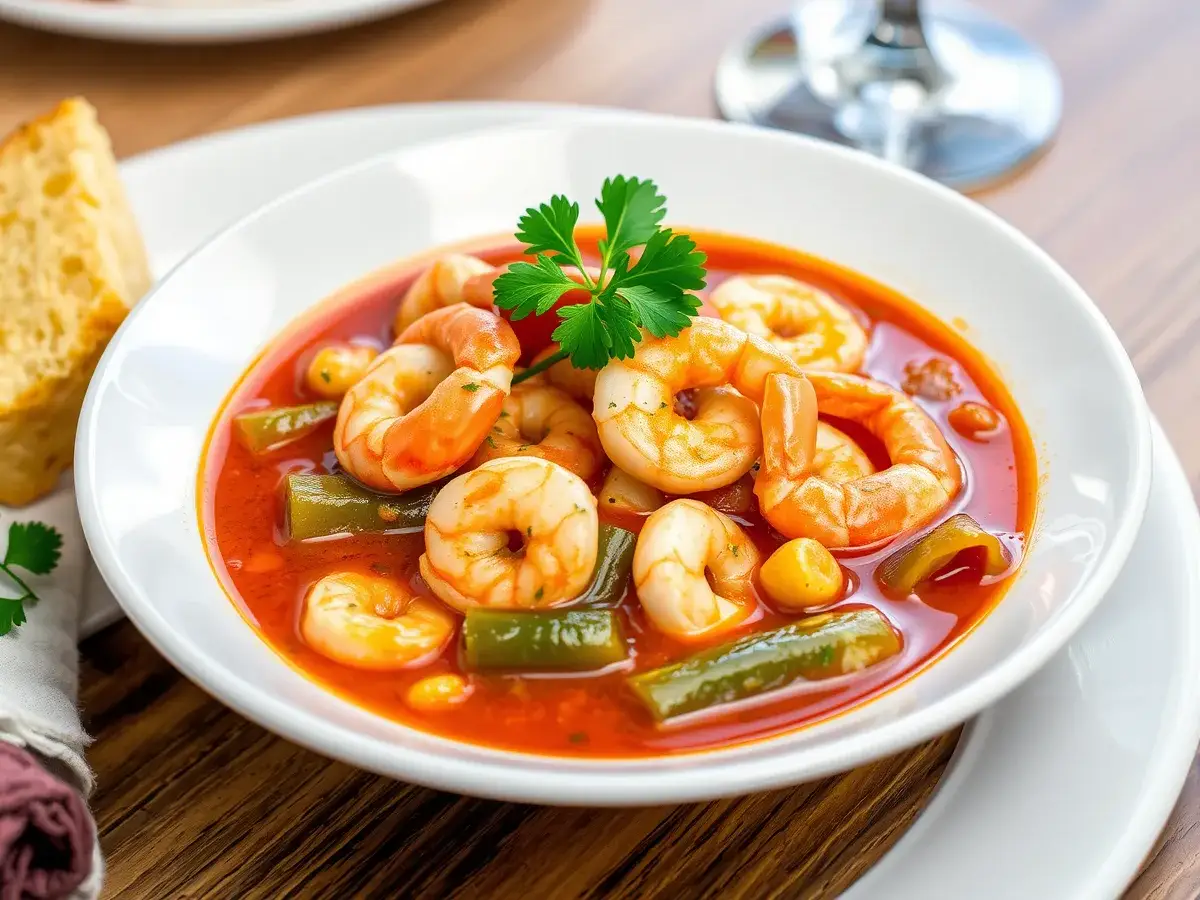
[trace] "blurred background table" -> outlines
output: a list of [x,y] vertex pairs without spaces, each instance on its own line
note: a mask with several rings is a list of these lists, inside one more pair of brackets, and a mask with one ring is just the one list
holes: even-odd
[[[883,853],[921,810],[952,752],[957,734],[834,780],[711,805],[622,811],[554,810],[477,801],[389,782],[324,759],[264,732],[192,687],[123,622],[85,643],[82,700],[100,786],[94,801],[108,861],[108,895],[136,898],[330,896],[701,896],[834,896]],[[283,43],[201,48],[91,43],[0,26],[0,133],[69,94],[85,93],[99,109],[121,156],[261,120],[363,104],[470,99],[567,101],[712,117],[712,75],[729,41],[788,8],[784,0],[450,0],[382,23]],[[1200,206],[1196,163],[1200,118],[1192,77],[1200,38],[1200,6],[1178,0],[978,0],[1045,47],[1061,69],[1066,99],[1062,135],[1048,156],[1010,183],[979,198],[1047,248],[1090,291],[1121,336],[1195,486],[1200,482],[1200,353],[1200,261],[1195,238]],[[1200,771],[1194,769],[1171,821],[1128,898],[1195,898],[1200,892]]]

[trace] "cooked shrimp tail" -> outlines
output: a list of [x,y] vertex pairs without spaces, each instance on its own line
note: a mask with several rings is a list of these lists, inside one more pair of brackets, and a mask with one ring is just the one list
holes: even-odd
[[[961,489],[960,465],[935,424],[909,397],[886,385],[860,376],[830,373],[809,373],[807,378],[781,375],[768,377],[762,408],[764,448],[761,470],[755,486],[762,514],[778,531],[791,538],[810,537],[830,548],[860,547],[887,540],[932,521]],[[882,441],[892,463],[889,468],[848,480],[837,480],[851,474],[839,467],[832,478],[819,470],[817,448],[818,412],[858,422]]]
[[[420,573],[433,592],[447,604],[464,611],[476,606],[507,609],[534,609],[554,606],[578,597],[589,585],[597,558],[599,525],[595,498],[581,478],[551,462],[536,457],[505,457],[489,461],[447,483],[431,503],[425,526],[425,553],[419,558]],[[516,536],[523,545],[517,550],[510,549],[510,538]]]
[[473,256],[455,253],[446,255],[436,260],[415,280],[402,299],[394,321],[394,331],[398,335],[423,316],[438,309],[462,302],[486,310],[492,310],[491,280],[497,272],[492,266]]
[[508,323],[493,313],[459,304],[428,313],[404,331],[393,347],[376,358],[364,376],[348,391],[339,408],[333,446],[340,464],[356,479],[377,491],[398,492],[437,480],[457,470],[475,453],[500,415],[519,353],[518,342]]
[[505,400],[498,420],[475,454],[472,463],[477,466],[490,459],[512,456],[535,456],[558,464],[586,480],[598,472],[604,459],[595,424],[589,412],[567,394],[556,388],[526,382],[516,386]]
[[752,578],[762,558],[750,538],[732,519],[696,500],[678,499],[650,514],[643,526],[634,553],[633,576],[639,602],[658,630],[682,640],[695,640],[726,632],[739,624],[758,608]]
[[862,365],[868,342],[867,332],[848,308],[824,292],[791,277],[780,275],[748,275],[731,277],[712,292],[710,301],[724,320],[767,341],[806,370],[855,371]]
[[[657,339],[646,335],[631,358],[610,361],[598,375],[593,410],[603,446],[613,463],[639,480],[669,493],[688,494],[729,485],[748,472],[760,454],[761,438],[757,402],[761,399],[764,380],[772,372],[800,372],[795,364],[763,342],[718,319],[697,318],[677,336]],[[675,410],[676,395],[690,388],[700,388],[694,415],[690,419]]]
[[455,618],[435,601],[416,595],[399,581],[352,572],[343,572],[324,576],[312,586],[306,596],[300,624],[301,634],[308,645],[326,657],[349,666],[373,670],[396,670],[425,664],[441,653],[455,630]]

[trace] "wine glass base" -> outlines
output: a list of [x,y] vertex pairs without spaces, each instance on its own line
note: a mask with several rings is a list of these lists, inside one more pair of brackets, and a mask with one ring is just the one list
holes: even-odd
[[922,3],[921,14],[929,50],[939,69],[932,79],[915,78],[910,71],[877,66],[880,47],[863,48],[873,22],[873,8],[844,1],[810,0],[789,20],[772,23],[726,53],[718,68],[715,86],[718,106],[726,119],[811,135],[862,149],[961,190],[979,189],[1004,178],[1034,158],[1053,138],[1061,117],[1061,84],[1050,58],[1015,31],[979,10],[956,3]]

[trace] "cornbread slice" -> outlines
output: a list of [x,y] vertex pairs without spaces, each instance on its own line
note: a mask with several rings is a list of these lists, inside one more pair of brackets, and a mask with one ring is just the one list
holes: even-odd
[[101,353],[133,303],[148,289],[151,281],[143,245],[120,182],[109,138],[90,104],[79,98],[65,100],[52,112],[17,129],[0,144],[0,504],[22,506],[49,492],[72,460],[76,424],[86,387]]

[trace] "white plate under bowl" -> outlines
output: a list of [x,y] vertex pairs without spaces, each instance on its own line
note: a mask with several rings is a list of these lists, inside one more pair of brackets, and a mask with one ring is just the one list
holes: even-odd
[[969,724],[929,805],[896,845],[843,896],[850,900],[1116,900],[1139,871],[1180,793],[1200,742],[1200,534],[1200,521],[1187,476],[1158,424],[1154,425],[1153,490],[1144,523],[1128,562],[1101,606],[1064,650],[1030,680]]
[[230,43],[286,37],[347,27],[437,2],[433,0],[0,0],[0,18],[27,27],[83,37],[146,43]]
[[[76,457],[77,485],[84,528],[100,570],[139,629],[177,666],[231,706],[294,740],[367,769],[444,789],[534,803],[637,804],[697,800],[778,786],[842,770],[931,737],[971,716],[1028,677],[1069,639],[1111,583],[1131,547],[1148,495],[1150,464],[1148,420],[1131,366],[1104,320],[1075,284],[1029,241],[977,205],[936,185],[857,153],[787,135],[714,124],[611,114],[602,122],[560,117],[399,151],[323,179],[238,223],[183,262],[129,318],[104,356],[85,402]],[[285,665],[240,618],[211,575],[198,529],[194,479],[209,424],[231,386],[258,351],[298,314],[338,287],[397,258],[443,243],[510,228],[523,207],[560,190],[580,199],[593,196],[603,177],[618,171],[656,177],[670,199],[672,221],[776,240],[836,260],[915,296],[943,318],[970,321],[975,341],[1000,367],[1042,448],[1038,529],[1021,572],[998,608],[955,649],[930,669],[879,699],[827,722],[750,746],[650,760],[582,760],[536,757],[448,741],[384,720],[329,694]]]

